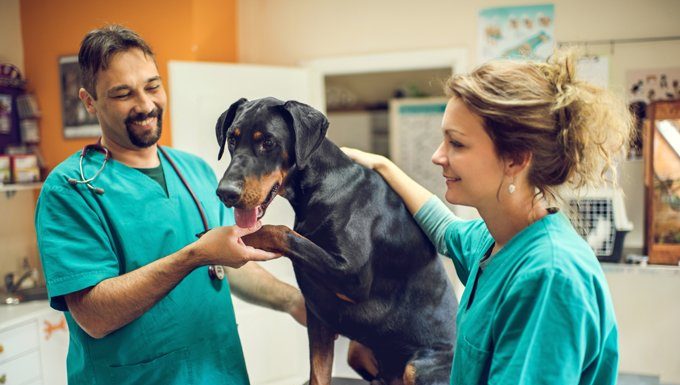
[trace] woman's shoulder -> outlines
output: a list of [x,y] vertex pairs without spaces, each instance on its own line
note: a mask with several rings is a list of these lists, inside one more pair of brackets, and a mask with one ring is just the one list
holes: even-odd
[[595,279],[604,279],[603,271],[593,250],[583,238],[576,231],[565,216],[559,212],[551,215],[535,232],[529,243],[522,247],[524,251],[522,261],[522,274],[535,276],[548,275],[570,279],[579,278],[590,280]]

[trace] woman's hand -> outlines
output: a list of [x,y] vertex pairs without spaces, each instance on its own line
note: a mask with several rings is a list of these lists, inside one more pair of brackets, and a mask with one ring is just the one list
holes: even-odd
[[357,149],[345,147],[341,147],[342,151],[355,162],[367,168],[375,170],[384,165],[389,161],[384,156],[362,151]]

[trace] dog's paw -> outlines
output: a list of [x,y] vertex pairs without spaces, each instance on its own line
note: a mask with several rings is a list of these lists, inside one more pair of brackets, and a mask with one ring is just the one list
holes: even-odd
[[285,254],[288,249],[288,243],[286,240],[288,234],[292,232],[288,227],[277,225],[264,225],[261,229],[254,233],[242,237],[243,242],[247,245],[255,248],[281,254]]

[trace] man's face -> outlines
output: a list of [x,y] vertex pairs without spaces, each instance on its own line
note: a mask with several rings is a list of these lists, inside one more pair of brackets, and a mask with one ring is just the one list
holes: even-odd
[[162,128],[162,113],[167,101],[165,92],[155,63],[152,57],[146,55],[138,48],[114,54],[107,69],[98,72],[96,76],[96,100],[90,97],[85,90],[81,88],[81,97],[89,111],[97,116],[105,138],[125,148],[132,149],[144,148],[154,145],[160,137]]

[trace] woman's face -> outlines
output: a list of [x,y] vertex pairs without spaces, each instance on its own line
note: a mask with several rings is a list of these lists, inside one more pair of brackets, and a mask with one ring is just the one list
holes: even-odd
[[497,156],[494,144],[484,128],[482,118],[470,111],[462,101],[454,97],[449,100],[443,117],[442,128],[444,139],[432,157],[432,162],[442,167],[443,174],[447,188],[445,198],[449,203],[470,206],[478,209],[497,204],[497,194],[504,177],[504,162]]

